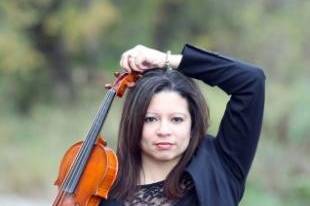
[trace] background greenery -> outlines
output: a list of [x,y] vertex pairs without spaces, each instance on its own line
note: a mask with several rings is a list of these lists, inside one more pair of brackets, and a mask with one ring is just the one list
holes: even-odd
[[[266,73],[266,105],[262,135],[255,160],[249,177],[246,191],[241,205],[262,206],[291,206],[307,205],[310,201],[310,166],[309,161],[310,147],[309,128],[310,116],[310,96],[307,91],[310,87],[309,57],[310,49],[310,29],[308,25],[310,18],[310,0],[236,0],[232,1],[198,0],[190,1],[182,0],[132,1],[113,0],[5,0],[0,2],[0,191],[1,195],[10,194],[52,200],[55,195],[55,188],[52,184],[57,175],[59,161],[65,151],[71,144],[84,136],[105,93],[103,85],[113,80],[112,72],[119,69],[119,58],[122,52],[137,44],[141,44],[163,50],[171,49],[174,53],[179,53],[186,42],[260,65]],[[211,110],[211,133],[215,134],[228,97],[216,88],[203,88]],[[122,100],[115,100],[108,121],[103,131],[111,146],[114,146],[119,120]]]

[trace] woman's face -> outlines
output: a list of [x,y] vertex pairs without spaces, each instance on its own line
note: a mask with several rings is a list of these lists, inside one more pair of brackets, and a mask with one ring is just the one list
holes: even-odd
[[178,162],[189,144],[191,129],[191,117],[188,108],[188,104],[187,100],[174,91],[161,91],[153,96],[145,116],[142,134],[141,144],[142,152],[142,159],[145,161],[160,161],[158,162],[167,161]]

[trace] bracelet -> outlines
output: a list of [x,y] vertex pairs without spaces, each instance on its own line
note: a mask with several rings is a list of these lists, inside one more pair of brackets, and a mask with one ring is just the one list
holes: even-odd
[[172,70],[172,68],[169,60],[170,58],[171,52],[169,49],[166,53],[165,65],[166,69],[171,70]]

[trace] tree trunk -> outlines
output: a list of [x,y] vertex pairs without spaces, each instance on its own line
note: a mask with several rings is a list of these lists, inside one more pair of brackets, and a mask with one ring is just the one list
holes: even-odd
[[52,83],[54,86],[57,97],[63,100],[74,100],[75,96],[75,92],[72,77],[71,67],[71,63],[69,55],[66,50],[62,35],[58,33],[54,36],[52,36],[45,31],[46,19],[47,21],[48,17],[58,11],[63,1],[61,0],[53,0],[46,10],[41,14],[43,15],[40,20],[37,24],[32,26],[29,30],[31,35],[34,42],[35,47],[44,55],[46,59],[48,64],[47,68],[48,70],[48,74],[50,75]]

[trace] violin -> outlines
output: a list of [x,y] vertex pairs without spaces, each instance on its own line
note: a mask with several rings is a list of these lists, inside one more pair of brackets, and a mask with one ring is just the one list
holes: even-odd
[[60,164],[58,176],[54,184],[59,188],[58,193],[53,203],[53,206],[95,206],[99,205],[102,199],[107,199],[109,191],[111,188],[116,178],[118,170],[118,160],[114,151],[108,147],[104,137],[99,135],[112,103],[115,96],[122,97],[126,89],[133,86],[140,76],[137,72],[122,72],[124,73],[115,72],[116,79],[113,86],[109,84],[105,86],[110,90],[108,90],[102,103],[88,132],[84,141],[80,141],[72,145],[65,153]]

